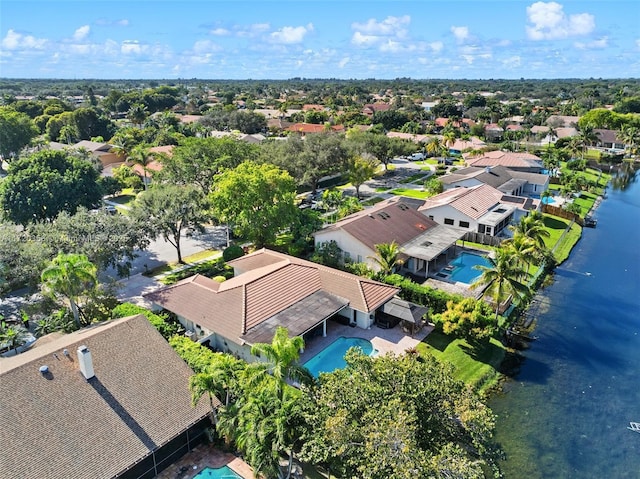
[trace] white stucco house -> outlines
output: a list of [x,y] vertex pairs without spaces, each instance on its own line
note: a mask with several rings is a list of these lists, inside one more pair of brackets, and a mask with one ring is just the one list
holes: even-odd
[[427,277],[439,261],[447,260],[455,254],[456,241],[466,235],[466,230],[442,225],[428,218],[413,207],[413,201],[405,201],[399,196],[377,203],[374,207],[363,210],[322,229],[314,234],[316,246],[333,241],[340,247],[347,259],[356,262],[362,262],[376,272],[381,268],[374,258],[376,254],[376,245],[395,242],[399,247],[403,263],[398,272]]
[[439,178],[443,185],[445,191],[453,188],[478,186],[484,184],[489,185],[497,189],[506,195],[515,196],[521,196],[535,198],[540,198],[543,192],[547,190],[549,185],[549,176],[541,173],[533,173],[514,170],[501,166],[494,166],[490,167],[469,167],[458,170],[450,174],[445,175]]

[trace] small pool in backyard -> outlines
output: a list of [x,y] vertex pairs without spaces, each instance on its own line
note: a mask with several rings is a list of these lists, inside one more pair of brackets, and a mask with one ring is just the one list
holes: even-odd
[[555,203],[555,199],[552,197],[546,197],[542,198],[542,203],[545,204],[551,204]]
[[242,476],[238,475],[231,469],[227,466],[222,466],[224,467],[216,468],[206,467],[196,475],[193,479],[242,479]]
[[365,339],[352,337],[339,337],[327,347],[303,364],[311,373],[315,378],[319,377],[320,373],[329,373],[347,366],[344,357],[347,351],[352,347],[359,347],[364,354],[374,356],[377,352],[370,341]]
[[482,274],[480,270],[474,268],[478,265],[489,267],[493,264],[486,257],[476,254],[463,252],[445,268],[442,271],[450,281],[470,284]]

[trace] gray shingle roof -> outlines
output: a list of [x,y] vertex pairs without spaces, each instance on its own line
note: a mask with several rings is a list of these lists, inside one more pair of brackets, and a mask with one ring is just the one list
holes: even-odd
[[[3,478],[110,478],[117,475],[204,417],[208,412],[207,401],[203,401],[195,408],[191,407],[188,380],[193,373],[143,315],[138,315],[95,325],[64,336],[14,357],[0,360],[0,442],[2,449],[0,456],[0,469]],[[85,344],[92,354],[95,377],[87,381],[78,369],[77,348]],[[47,364],[50,374],[45,377],[38,369]]]

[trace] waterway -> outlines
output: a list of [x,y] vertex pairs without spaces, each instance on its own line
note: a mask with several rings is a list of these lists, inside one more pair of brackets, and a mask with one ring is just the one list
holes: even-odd
[[536,317],[535,339],[524,353],[525,358],[517,375],[505,385],[504,392],[491,399],[490,405],[498,416],[496,439],[506,453],[506,459],[501,465],[505,479],[552,479],[572,478],[587,479],[640,479],[640,435],[627,429],[630,421],[640,422],[640,173],[624,189],[607,188],[607,197],[595,212],[597,228],[584,228],[583,236],[572,252],[568,261],[557,268],[553,284],[541,290],[535,297],[531,311]]

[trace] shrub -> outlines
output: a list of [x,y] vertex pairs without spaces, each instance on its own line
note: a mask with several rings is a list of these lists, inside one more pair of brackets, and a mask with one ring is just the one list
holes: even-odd
[[178,323],[169,319],[166,315],[153,313],[147,309],[137,305],[129,303],[123,303],[112,309],[112,318],[117,318],[131,316],[139,314],[143,314],[149,321],[161,334],[167,340],[180,332],[182,328]]
[[170,338],[169,343],[176,352],[191,368],[196,373],[201,373],[205,372],[210,364],[215,361],[217,355],[224,354],[214,352],[206,347],[184,336],[179,336],[177,335]]
[[242,257],[244,255],[244,251],[242,247],[238,245],[232,245],[224,249],[222,256],[225,262]]
[[432,314],[438,314],[444,312],[447,308],[447,301],[452,300],[459,303],[463,298],[461,295],[453,294],[418,284],[409,279],[397,274],[393,274],[383,278],[384,282],[401,288],[399,295],[402,299],[419,304],[429,306]]
[[211,278],[219,276],[223,276],[227,279],[233,277],[233,269],[230,267],[225,265],[221,259],[216,259],[214,260],[206,261],[199,263],[187,268],[182,269],[168,275],[161,280],[162,284],[169,285],[174,284],[183,279],[198,274]]

